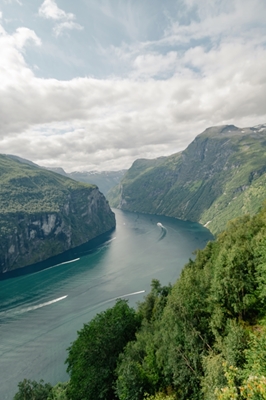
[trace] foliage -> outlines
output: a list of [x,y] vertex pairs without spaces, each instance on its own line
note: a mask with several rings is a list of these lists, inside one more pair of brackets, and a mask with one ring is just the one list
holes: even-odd
[[128,343],[123,352],[119,357],[117,371],[116,392],[120,400],[142,400],[145,393],[154,393],[164,385],[163,380],[163,376],[159,368],[156,354],[159,348],[159,344],[155,339],[157,330],[159,329],[159,324],[168,296],[171,291],[171,285],[167,286],[161,286],[160,282],[154,279],[151,284],[151,292],[146,296],[144,301],[138,304],[137,314],[142,318],[142,324],[136,336],[136,341],[132,341]]
[[150,293],[139,307],[143,320],[142,325],[136,336],[136,341],[128,344],[119,359],[117,390],[119,399],[140,400],[145,392],[153,395],[161,390],[167,393],[167,388],[171,388],[179,400],[196,399],[216,400],[218,395],[223,399],[247,395],[249,390],[258,391],[263,385],[266,368],[265,344],[263,337],[258,335],[252,336],[253,327],[261,331],[260,319],[265,316],[266,253],[265,248],[266,208],[262,208],[261,212],[253,217],[246,216],[231,222],[227,230],[220,235],[215,242],[209,243],[205,249],[197,252],[195,260],[191,260],[184,268],[180,277],[166,297],[160,312],[156,314],[160,284],[154,280]]
[[67,393],[68,382],[65,382],[63,383],[60,382],[54,386],[51,391],[47,399],[48,400],[68,400]]
[[225,376],[227,380],[227,386],[220,389],[215,389],[215,399],[220,400],[249,400],[261,400],[266,399],[266,379],[264,375],[250,375],[240,383],[241,381],[241,371],[238,370],[238,368],[231,366],[225,363],[224,365],[225,371]]
[[18,386],[19,390],[14,397],[14,400],[47,400],[49,395],[50,395],[52,390],[52,386],[48,383],[44,383],[42,379],[40,382],[38,382],[25,379],[21,382],[19,382]]
[[144,400],[176,400],[176,399],[175,395],[171,394],[173,395],[168,395],[161,392],[160,392],[155,395],[148,395],[144,397]]
[[85,324],[82,330],[78,332],[78,337],[69,349],[69,354],[66,362],[68,365],[67,370],[70,374],[70,380],[67,392],[69,397],[73,400],[87,399],[89,400],[102,399],[109,400],[113,399],[114,395],[115,370],[119,353],[121,353],[124,347],[129,341],[134,339],[136,330],[139,325],[139,320],[134,310],[128,306],[127,302],[123,300],[118,300],[114,307],[96,315],[88,324]]
[[227,230],[220,234],[215,242],[211,242],[202,250],[197,251],[195,259],[186,264],[177,282],[172,286],[162,286],[158,280],[153,280],[150,292],[139,305],[136,312],[128,307],[127,303],[121,300],[112,308],[98,315],[78,333],[78,337],[69,350],[68,367],[71,377],[67,393],[72,400],[88,399],[153,400],[165,399],[192,400],[227,400],[231,399],[244,400],[257,400],[266,399],[266,311],[265,307],[266,293],[266,204],[256,216],[245,216],[232,221]]

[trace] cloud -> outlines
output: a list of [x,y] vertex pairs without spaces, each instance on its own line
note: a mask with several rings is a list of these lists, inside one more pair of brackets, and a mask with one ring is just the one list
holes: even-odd
[[[12,87],[16,88],[16,85],[20,86],[24,80],[26,87],[33,76],[33,72],[27,67],[23,55],[25,47],[32,44],[39,46],[41,45],[41,41],[35,33],[34,31],[24,27],[18,28],[11,36],[6,32],[0,24],[0,60],[1,58],[0,69],[1,95],[7,94],[7,101],[10,94],[10,88]],[[8,115],[3,115],[3,119],[7,121]],[[15,93],[11,95],[15,97]],[[4,104],[4,99],[1,100]]]
[[[265,28],[259,23],[255,26],[255,15],[247,3],[236,1],[223,10],[217,10],[210,7],[206,9],[197,8],[194,0],[187,0],[187,7],[194,10],[196,17],[183,26],[173,20],[163,36],[156,41],[136,42],[131,45],[123,45],[105,50],[106,62],[120,63],[126,67],[123,77],[117,75],[99,79],[90,77],[76,78],[67,81],[39,78],[25,61],[27,46],[42,44],[34,31],[20,27],[12,35],[0,29],[0,144],[2,153],[17,154],[43,165],[63,166],[66,170],[115,169],[128,167],[136,158],[145,157],[150,158],[170,154],[185,148],[194,137],[210,125],[232,124],[242,127],[266,122],[266,63]],[[46,14],[58,24],[75,22],[73,17],[67,19],[65,11],[47,7],[55,2],[46,2]],[[225,13],[229,15],[225,30],[215,25],[223,22]],[[208,29],[208,40],[199,41],[204,28]],[[168,42],[168,48],[163,47],[162,42]],[[263,3],[256,0],[258,8]]]
[[177,52],[171,51],[164,55],[157,52],[148,53],[139,55],[135,58],[133,62],[133,66],[134,70],[131,77],[143,77],[141,78],[150,77],[167,77],[175,71],[177,62],[178,56]]
[[234,1],[226,0],[222,2],[218,0],[199,2],[195,0],[186,0],[188,9],[193,9],[196,15],[188,24],[182,24],[178,21],[174,20],[170,26],[165,31],[165,35],[162,39],[161,43],[175,44],[186,43],[207,38],[212,42],[223,40],[225,38],[239,37],[248,38],[251,36],[259,34],[259,28],[264,28],[265,21],[263,17],[265,10],[265,3],[261,0],[255,0],[252,3],[248,0],[236,0]]
[[8,4],[12,4],[14,2],[20,5],[21,6],[22,6],[22,2],[19,0],[4,0],[4,3]]
[[71,20],[75,19],[75,15],[71,13],[67,13],[58,7],[54,0],[45,0],[39,9],[39,15],[44,18],[56,20],[60,20],[63,19],[67,20]]
[[56,36],[60,35],[66,30],[74,30],[72,29],[82,30],[83,28],[82,26],[74,21],[76,17],[73,13],[67,13],[63,10],[59,8],[54,0],[45,0],[40,7],[38,12],[39,16],[40,16],[46,19],[51,19],[57,22],[53,30],[54,30]]
[[68,21],[69,20],[56,24],[56,26],[54,28],[55,35],[58,36],[62,34],[64,30],[71,30],[75,29],[78,30],[82,30],[83,28],[80,24],[76,23],[73,21]]

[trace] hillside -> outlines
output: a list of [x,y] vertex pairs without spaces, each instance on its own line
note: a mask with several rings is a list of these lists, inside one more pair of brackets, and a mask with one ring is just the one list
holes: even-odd
[[0,155],[0,264],[0,271],[4,272],[40,261],[82,244],[99,235],[115,227],[115,218],[105,198],[95,186],[81,183],[30,164],[24,163],[4,155]]
[[182,219],[196,221],[206,225],[214,234],[225,228],[227,221],[237,216],[247,213],[256,213],[266,196],[266,124],[248,128],[241,129],[232,125],[208,128],[201,134],[182,152],[154,160],[136,160],[123,178],[119,186],[115,188],[107,195],[112,206],[131,211],[165,215]]
[[[49,167],[41,167],[57,173],[61,175],[66,176],[80,182],[92,184],[96,185],[103,194],[107,195],[108,191],[117,185],[125,174],[126,170],[110,171],[76,171],[68,173],[64,171],[64,169],[60,167],[55,168]],[[14,156],[9,156],[12,157],[18,157]]]
[[[208,243],[205,249],[197,251],[195,260],[191,260],[185,265],[179,278],[174,285],[162,286],[158,280],[152,280],[151,291],[135,310],[129,307],[126,300],[117,300],[115,306],[98,314],[77,333],[77,338],[68,349],[68,356],[66,362],[70,378],[69,382],[49,388],[50,392],[58,395],[58,397],[43,395],[42,399],[60,398],[66,400],[93,400],[97,399],[142,400],[262,400],[266,398],[266,293],[265,289],[266,275],[266,207],[252,217],[247,215],[230,222],[226,231],[222,232],[215,241]],[[20,385],[20,391],[15,399],[19,400],[34,384],[25,380]],[[45,385],[35,383],[36,388],[44,393]]]
[[79,172],[77,171],[66,174],[71,178],[80,182],[89,183],[96,185],[105,196],[108,192],[108,191],[118,184],[123,176],[127,170],[119,170],[117,171],[87,171]]

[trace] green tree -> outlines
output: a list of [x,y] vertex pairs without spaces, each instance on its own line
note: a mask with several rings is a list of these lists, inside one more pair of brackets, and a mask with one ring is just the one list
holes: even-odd
[[120,400],[142,400],[146,393],[153,394],[163,387],[164,387],[162,374],[158,366],[156,353],[160,344],[156,340],[156,336],[159,326],[159,322],[161,318],[167,302],[168,296],[172,289],[171,285],[167,286],[162,286],[158,280],[153,279],[151,285],[151,291],[145,298],[143,302],[139,303],[137,313],[141,316],[142,324],[136,335],[136,341],[129,342],[119,357],[117,372],[118,378],[116,382],[116,391]]
[[108,400],[112,400],[116,397],[114,393],[115,371],[118,357],[127,343],[135,338],[135,333],[139,325],[139,318],[137,317],[134,309],[129,307],[125,300],[118,300],[114,307],[96,315],[96,317],[87,324],[85,324],[82,330],[78,332],[78,337],[69,349],[69,354],[66,362],[68,365],[67,370],[70,375],[70,380],[67,391],[69,397],[73,400],[94,400],[99,399]]
[[50,394],[52,390],[52,386],[48,383],[44,383],[42,379],[38,384],[38,382],[25,379],[21,382],[19,382],[18,386],[19,390],[14,397],[14,400],[47,400],[47,399]]
[[67,394],[67,390],[68,382],[65,382],[63,383],[60,382],[54,386],[51,391],[47,399],[48,400],[68,400]]

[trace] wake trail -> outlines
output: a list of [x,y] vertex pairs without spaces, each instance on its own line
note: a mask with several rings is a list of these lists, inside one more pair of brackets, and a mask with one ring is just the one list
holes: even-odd
[[76,262],[80,260],[80,258],[76,258],[76,259],[71,260],[60,263],[47,268],[45,268],[39,271],[33,273],[30,275],[35,275],[46,271],[62,265],[63,265]]
[[116,237],[115,237],[111,239],[105,242],[104,242],[102,246],[104,246],[110,243],[116,239]]
[[14,311],[15,310],[10,311],[8,310],[0,313],[0,317],[2,315],[8,316],[8,314],[14,315],[21,314],[34,310],[45,307],[49,305],[53,304],[62,300],[63,300],[69,296],[67,295],[66,295],[59,298],[43,303],[34,306],[30,306],[26,308],[20,310]]
[[97,308],[101,306],[110,302],[114,302],[113,301],[127,297],[128,297],[140,294],[145,293],[145,290],[141,290],[141,291],[134,292],[127,294],[115,297],[107,300],[95,305],[95,306],[92,307],[92,309]]
[[167,228],[159,222],[158,221],[157,225],[160,229],[161,227],[161,235],[158,240],[159,241],[163,240],[167,233]]

